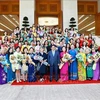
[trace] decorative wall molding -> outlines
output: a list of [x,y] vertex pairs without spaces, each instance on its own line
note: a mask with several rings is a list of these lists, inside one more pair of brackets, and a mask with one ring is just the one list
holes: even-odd
[[96,14],[98,10],[97,7],[97,1],[89,1],[91,2],[87,1],[79,1],[78,4],[78,13],[79,15],[84,14],[84,15],[89,14]]
[[[58,14],[60,10],[61,6],[61,1],[59,0],[37,0],[35,1],[39,3],[36,5],[36,12],[39,13],[43,14],[47,13],[54,14]],[[19,14],[19,0],[3,0],[1,1],[0,2],[0,14]],[[96,14],[97,12],[97,1],[89,1],[91,2],[87,1],[78,1],[78,12],[79,16],[81,14]],[[59,3],[60,1],[60,5]]]
[[0,1],[0,14],[17,14],[18,16],[19,12],[19,1],[15,0],[16,1],[10,0],[12,1],[7,2],[9,1]]

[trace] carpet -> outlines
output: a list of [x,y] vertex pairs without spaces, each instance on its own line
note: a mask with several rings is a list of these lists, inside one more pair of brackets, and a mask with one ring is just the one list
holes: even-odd
[[79,80],[73,81],[71,80],[63,82],[58,82],[60,81],[57,82],[54,80],[53,79],[51,83],[49,80],[46,80],[42,82],[38,81],[34,82],[25,82],[23,81],[18,83],[15,81],[10,85],[64,85],[77,84],[97,84],[98,83],[99,85],[100,81],[100,80],[96,81],[92,80],[80,81]]

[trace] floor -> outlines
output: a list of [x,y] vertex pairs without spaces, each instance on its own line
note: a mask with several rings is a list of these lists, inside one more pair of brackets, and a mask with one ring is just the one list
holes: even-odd
[[24,86],[12,86],[8,84],[4,85],[1,85],[0,88],[0,100],[100,100],[100,84],[88,84],[88,85],[86,84],[82,85],[84,84],[70,85],[45,85],[45,86],[40,85],[36,86],[38,85]]

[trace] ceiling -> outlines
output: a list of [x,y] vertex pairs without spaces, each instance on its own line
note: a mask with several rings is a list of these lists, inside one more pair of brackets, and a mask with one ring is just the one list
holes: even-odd
[[14,29],[19,26],[19,19],[18,15],[0,15],[0,30],[1,32],[6,31],[9,33],[13,32]]
[[79,15],[78,18],[78,29],[80,33],[94,33],[95,31],[95,16],[93,15]]

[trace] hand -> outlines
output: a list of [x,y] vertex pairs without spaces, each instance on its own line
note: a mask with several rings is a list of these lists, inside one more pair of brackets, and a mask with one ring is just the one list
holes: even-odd
[[47,65],[50,66],[50,64]]
[[43,63],[45,61],[42,60],[39,62]]
[[2,68],[5,66],[1,65]]
[[59,63],[58,66],[60,65]]
[[74,61],[70,60],[70,64],[71,63]]
[[47,60],[44,60],[45,63]]

